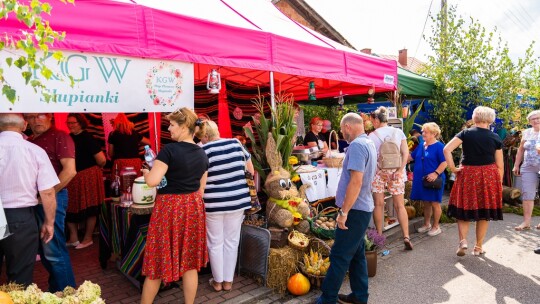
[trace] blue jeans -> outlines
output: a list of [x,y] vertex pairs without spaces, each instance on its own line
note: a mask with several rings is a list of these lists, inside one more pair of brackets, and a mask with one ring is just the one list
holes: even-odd
[[[57,204],[54,227],[54,236],[48,244],[40,240],[39,254],[43,265],[49,273],[49,292],[53,292],[61,291],[67,286],[75,287],[76,285],[68,250],[66,246],[65,231],[65,220],[68,202],[68,197],[67,188],[56,193],[56,198]],[[36,213],[38,221],[39,227],[44,223],[44,212],[42,204],[37,206]]]
[[352,293],[357,300],[364,302],[368,302],[368,283],[367,264],[365,256],[365,249],[364,238],[372,213],[356,210],[349,210],[348,217],[346,223],[348,230],[336,229],[336,234],[335,241],[331,250],[330,257],[331,264],[321,287],[322,294],[317,303],[336,303],[338,294],[348,269],[350,282]]

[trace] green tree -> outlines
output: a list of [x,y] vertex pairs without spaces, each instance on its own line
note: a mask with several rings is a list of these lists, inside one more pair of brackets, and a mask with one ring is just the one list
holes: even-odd
[[[464,106],[471,106],[484,105],[494,108],[497,112],[497,117],[503,119],[505,128],[512,124],[521,125],[525,122],[515,113],[524,113],[531,110],[520,106],[522,101],[517,99],[518,93],[523,93],[523,89],[527,86],[527,75],[535,70],[537,61],[533,56],[533,41],[523,56],[515,62],[510,59],[508,45],[502,41],[495,28],[493,32],[489,32],[476,20],[472,18],[467,22],[457,15],[455,6],[451,6],[447,12],[443,11],[433,18],[434,24],[432,37],[427,40],[436,55],[427,57],[429,62],[425,73],[435,80],[435,87],[432,102],[434,109],[432,114],[442,130],[442,135],[445,140],[449,140],[458,132],[465,121],[464,112]],[[525,100],[532,96],[528,93],[524,96]],[[529,86],[539,85],[530,81]],[[527,92],[535,93],[533,89]]]
[[[40,89],[46,101],[50,101],[53,97],[44,85],[39,79],[32,79],[33,71],[37,71],[42,76],[46,79],[50,79],[53,75],[52,70],[45,65],[44,58],[50,56],[50,47],[57,41],[63,40],[65,36],[64,32],[60,33],[52,29],[47,21],[42,19],[42,14],[50,14],[52,9],[51,4],[35,0],[31,0],[26,5],[16,0],[2,0],[0,3],[0,19],[15,18],[26,26],[29,30],[23,30],[15,35],[5,34],[0,39],[0,52],[6,52],[11,54],[5,60],[5,62],[0,62],[0,85],[2,88],[2,93],[10,102],[14,103],[17,99],[16,91],[8,82],[4,77],[4,73],[5,67],[10,68],[14,66],[20,70],[20,74],[27,85],[31,85],[36,91]],[[52,53],[52,57],[59,62],[64,58],[61,51],[56,51]],[[75,0],[59,0],[65,3],[73,3]],[[73,78],[69,77],[72,84],[73,84]],[[22,50],[23,55],[19,55]]]

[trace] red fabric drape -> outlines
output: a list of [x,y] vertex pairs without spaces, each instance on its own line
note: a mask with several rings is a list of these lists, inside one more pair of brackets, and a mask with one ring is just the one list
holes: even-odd
[[230,120],[228,104],[227,95],[226,82],[222,79],[222,86],[218,98],[218,122],[217,120],[218,128],[220,133],[220,137],[225,138],[231,138],[232,136],[231,122]]
[[56,129],[65,131],[65,132],[69,133],[69,129],[67,128],[67,124],[66,124],[68,113],[54,113],[54,122]]
[[[161,137],[158,135],[161,134],[161,113],[148,113],[149,133],[151,145],[152,150],[156,151],[156,154],[159,150],[160,145],[161,147]],[[157,142],[157,147],[156,144],[156,140]]]

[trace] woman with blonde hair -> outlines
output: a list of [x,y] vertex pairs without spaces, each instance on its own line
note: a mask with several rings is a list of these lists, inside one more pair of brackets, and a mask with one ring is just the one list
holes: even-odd
[[[539,180],[538,173],[540,170],[540,110],[535,110],[526,115],[531,128],[527,129],[522,132],[522,138],[520,142],[512,172],[517,176],[521,176],[522,183],[523,217],[523,222],[514,228],[517,231],[529,230],[531,225],[531,221],[535,198],[537,193]],[[535,227],[540,230],[540,224]]]
[[[430,236],[435,236],[441,233],[439,222],[442,213],[441,208],[442,197],[445,180],[445,176],[444,172],[447,165],[443,151],[444,146],[441,142],[437,140],[441,133],[440,127],[433,122],[423,124],[422,131],[423,143],[414,150],[409,157],[409,161],[415,160],[413,180],[410,198],[413,200],[418,200],[423,201],[424,209],[424,225],[416,230],[420,233],[426,233]],[[434,189],[423,187],[423,178],[431,182],[436,180],[438,177],[442,178],[442,184],[440,189]],[[431,217],[433,214],[433,225],[431,225]]]
[[142,273],[146,278],[143,286],[141,304],[147,304],[152,303],[159,289],[161,283],[167,284],[182,279],[185,303],[194,303],[198,284],[198,271],[208,263],[208,254],[206,240],[206,219],[203,198],[202,198],[207,179],[208,159],[204,151],[193,142],[193,135],[205,128],[192,110],[184,107],[166,116],[171,121],[168,129],[174,142],[166,145],[159,152],[150,171],[146,169],[142,169],[143,174],[146,184],[151,187],[157,186],[165,176],[167,183],[165,187],[158,189],[154,207],[149,224],[143,264]]
[[[469,227],[469,222],[476,222],[476,242],[472,254],[478,256],[485,253],[482,246],[489,225],[487,221],[503,219],[502,206],[502,179],[504,170],[502,148],[502,142],[499,136],[488,129],[495,119],[495,111],[489,107],[479,106],[474,109],[472,117],[474,122],[473,126],[458,133],[444,148],[444,154],[449,169],[457,175],[451,192],[448,209],[448,216],[456,218],[458,223],[459,245],[456,254],[463,257],[468,249],[467,238]],[[451,153],[461,144],[463,151],[461,163],[457,168],[455,164]]]
[[205,128],[195,134],[203,144],[203,149],[208,157],[209,165],[207,182],[203,197],[205,205],[207,230],[207,241],[211,268],[213,276],[210,280],[210,284],[216,292],[231,290],[237,258],[241,227],[244,217],[244,211],[251,208],[251,199],[245,175],[246,170],[253,174],[254,170],[250,154],[236,138],[230,139],[220,138],[218,127],[215,122],[208,120],[204,122]]

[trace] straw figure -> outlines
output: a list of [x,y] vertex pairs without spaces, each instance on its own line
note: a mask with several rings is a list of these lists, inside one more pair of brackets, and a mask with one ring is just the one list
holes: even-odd
[[291,182],[291,177],[290,172],[283,168],[282,158],[277,148],[271,132],[268,137],[266,148],[266,155],[271,171],[268,175],[264,185],[266,191],[270,198],[267,204],[267,216],[269,224],[284,228],[288,228],[294,226],[298,230],[306,234],[309,230],[309,223],[307,220],[310,214],[309,206],[304,197],[300,197],[300,193],[305,193],[306,186],[302,186],[299,192],[294,183]]

